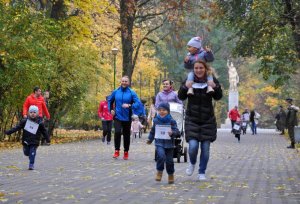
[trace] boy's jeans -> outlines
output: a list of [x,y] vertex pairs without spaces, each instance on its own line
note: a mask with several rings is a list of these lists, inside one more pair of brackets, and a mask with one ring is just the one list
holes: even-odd
[[166,163],[166,170],[168,174],[174,174],[175,171],[174,168],[173,153],[174,149],[172,148],[165,148],[160,146],[156,146],[157,156],[157,160],[156,167],[157,171],[163,171],[164,169],[164,163]]
[[199,174],[205,174],[206,168],[207,168],[207,164],[209,159],[210,141],[204,141],[200,142],[194,139],[190,139],[192,140],[189,140],[189,153],[190,163],[193,165],[195,165],[197,161],[197,156],[199,147],[199,143],[201,143],[201,147],[200,145],[201,150],[199,168]]
[[39,146],[35,145],[28,145],[24,144],[23,147],[23,149],[24,155],[29,157],[30,164],[34,164],[35,160],[35,159],[37,148]]

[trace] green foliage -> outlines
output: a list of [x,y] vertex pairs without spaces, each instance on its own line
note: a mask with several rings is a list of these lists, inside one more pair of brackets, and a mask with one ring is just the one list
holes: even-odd
[[[250,57],[255,56],[261,60],[259,72],[262,73],[263,78],[267,79],[271,76],[276,76],[274,83],[275,87],[282,86],[296,72],[299,67],[299,53],[297,50],[297,44],[300,43],[295,40],[295,29],[288,20],[285,5],[285,3],[280,3],[277,1],[269,1],[265,0],[261,1],[249,1],[217,1],[222,12],[219,12],[219,17],[224,24],[236,34],[230,39],[237,39],[237,43],[234,52],[236,56]],[[299,9],[299,5],[294,3],[295,10]]]
[[[0,114],[2,118],[0,122],[1,130],[8,129],[8,121],[13,121],[13,113],[22,111],[22,105],[27,95],[32,92],[33,86],[39,85],[43,90],[50,89],[51,98],[50,103],[50,113],[53,119],[52,122],[53,126],[58,121],[84,99],[89,89],[90,81],[95,79],[93,74],[98,66],[98,51],[97,47],[93,45],[91,38],[91,32],[88,32],[88,23],[80,21],[80,17],[76,16],[60,21],[45,17],[42,13],[34,11],[28,7],[21,5],[17,5],[13,7],[8,6],[0,2],[1,15],[0,20],[0,99]],[[85,32],[81,33],[79,30],[84,28]]]

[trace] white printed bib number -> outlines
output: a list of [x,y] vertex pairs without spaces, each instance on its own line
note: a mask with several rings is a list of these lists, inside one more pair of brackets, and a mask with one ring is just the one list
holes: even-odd
[[171,126],[169,125],[156,125],[155,128],[155,138],[158,139],[165,139],[169,140],[172,138],[170,137],[168,132],[172,131],[171,130]]
[[238,130],[240,129],[240,125],[234,124],[234,125],[233,129]]
[[37,130],[39,126],[40,125],[32,121],[28,120],[27,121],[24,128],[25,130],[33,134],[36,134]]

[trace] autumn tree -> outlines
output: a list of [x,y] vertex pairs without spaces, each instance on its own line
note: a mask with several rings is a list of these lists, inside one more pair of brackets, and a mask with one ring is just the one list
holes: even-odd
[[[161,39],[165,36],[150,36],[160,28],[167,25],[166,22],[175,24],[181,19],[180,16],[183,15],[184,10],[188,8],[189,0],[182,0],[178,1],[172,0],[158,0],[154,1],[146,0],[120,0],[117,2],[113,1],[116,7],[119,12],[120,18],[120,29],[122,46],[123,68],[123,74],[127,75],[131,78],[135,67],[139,52],[140,48],[145,41],[148,41],[153,43],[157,43]],[[134,29],[137,28],[144,31],[142,37],[136,41],[134,39]],[[163,34],[167,35],[168,33]]]
[[261,60],[259,72],[263,75],[264,79],[268,79],[271,76],[275,76],[275,86],[281,86],[295,74],[299,67],[300,51],[300,5],[297,1],[289,0],[284,1],[250,0],[228,1],[218,0],[214,7],[214,15],[219,17],[220,20],[235,34],[227,38],[227,40],[236,39],[237,41],[234,53],[237,56],[249,57],[254,56]]

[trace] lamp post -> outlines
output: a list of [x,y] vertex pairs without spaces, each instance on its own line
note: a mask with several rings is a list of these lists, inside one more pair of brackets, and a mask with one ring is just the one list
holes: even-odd
[[116,71],[116,56],[118,52],[118,49],[116,48],[112,48],[112,53],[114,57],[114,82],[113,80],[114,87],[114,91],[115,89],[115,85]]

